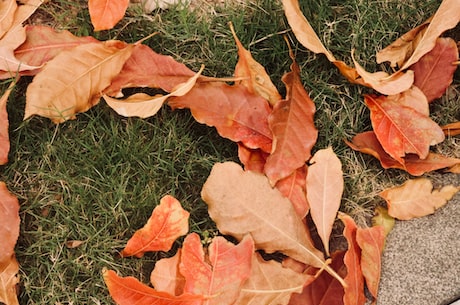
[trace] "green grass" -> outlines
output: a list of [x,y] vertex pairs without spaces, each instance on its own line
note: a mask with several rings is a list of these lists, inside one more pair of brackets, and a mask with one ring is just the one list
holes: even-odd
[[[135,230],[142,227],[160,198],[168,193],[177,197],[191,214],[191,230],[204,236],[216,233],[215,226],[208,217],[205,204],[199,199],[201,187],[214,163],[237,158],[236,145],[219,137],[214,129],[196,123],[187,111],[172,111],[166,107],[150,119],[122,118],[102,103],[76,119],[57,126],[46,119],[37,117],[22,123],[26,88],[31,79],[23,77],[9,100],[11,146],[10,163],[0,168],[0,177],[19,198],[21,205],[21,233],[16,250],[21,267],[20,304],[112,304],[101,277],[102,267],[118,270],[123,276],[132,275],[147,283],[154,261],[168,254],[149,254],[141,259],[120,259],[117,254]],[[52,1],[44,4],[31,21],[69,30],[77,35],[93,35],[99,39],[117,39],[134,42],[154,32],[160,33],[146,42],[157,52],[171,56],[196,71],[205,63],[207,76],[231,77],[236,61],[236,47],[227,24],[231,20],[242,43],[250,49],[256,59],[264,65],[282,94],[286,91],[281,81],[282,74],[289,70],[290,60],[282,34],[287,32],[302,70],[302,79],[317,107],[316,122],[320,136],[315,150],[332,146],[343,163],[346,184],[342,208],[361,223],[365,223],[378,200],[375,195],[384,188],[407,179],[409,175],[397,170],[384,171],[372,157],[351,151],[342,141],[370,128],[369,113],[363,102],[362,95],[370,90],[347,83],[325,58],[311,53],[298,44],[288,28],[279,4],[271,0],[254,0],[236,7],[231,5],[213,8],[212,13],[191,12],[180,6],[146,15],[132,7],[122,22],[113,30],[93,34],[85,1]],[[384,67],[375,65],[375,52],[430,16],[436,9],[439,1],[413,0],[402,3],[398,0],[373,1],[357,0],[302,0],[304,13],[327,47],[339,58],[351,63],[350,50],[355,47],[358,60],[370,70]],[[432,106],[434,120],[442,124],[460,120],[459,102],[460,78],[458,72],[448,95]],[[459,138],[450,138],[438,149],[449,155],[460,157]],[[64,244],[72,239],[85,241],[80,247],[69,249]]]

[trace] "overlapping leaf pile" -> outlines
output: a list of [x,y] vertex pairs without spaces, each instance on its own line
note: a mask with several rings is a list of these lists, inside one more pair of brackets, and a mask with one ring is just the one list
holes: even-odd
[[[114,40],[101,42],[91,37],[76,37],[67,31],[58,32],[49,27],[21,25],[41,2],[30,0],[18,6],[16,1],[3,1],[0,38],[1,78],[17,78],[23,75],[35,76],[26,93],[25,119],[35,115],[47,117],[56,123],[61,123],[94,106],[101,98],[120,115],[146,118],[154,115],[166,101],[172,109],[187,108],[198,122],[215,127],[220,135],[237,143],[239,158],[244,167],[232,162],[216,164],[203,187],[201,196],[208,206],[209,214],[222,234],[231,235],[239,242],[235,245],[219,235],[204,249],[199,236],[193,233],[186,236],[181,249],[172,257],[158,261],[151,275],[151,287],[131,277],[119,277],[114,271],[104,270],[104,279],[114,300],[119,304],[365,304],[364,285],[376,301],[380,274],[380,260],[386,235],[391,228],[392,218],[407,219],[426,215],[443,205],[459,190],[450,186],[434,192],[428,180],[411,180],[401,187],[384,191],[381,195],[388,202],[388,216],[383,209],[374,220],[374,227],[359,228],[350,216],[341,213],[337,216],[344,224],[348,250],[331,251],[329,243],[332,228],[340,206],[344,182],[340,161],[331,148],[321,149],[311,156],[318,134],[314,124],[315,106],[302,84],[299,67],[292,54],[291,70],[282,77],[287,93],[282,98],[262,66],[256,62],[234,34],[239,56],[232,85],[194,72],[167,56],[161,55],[139,42],[132,44]],[[400,70],[390,75],[385,72],[368,73],[353,59],[355,69],[336,59],[323,45],[301,12],[297,0],[283,0],[285,13],[295,35],[304,46],[316,53],[322,53],[353,83],[371,87],[382,95],[366,95],[365,101],[370,110],[373,131],[357,135],[348,144],[353,148],[377,157],[385,168],[401,168],[416,176],[432,170],[448,167],[457,172],[460,159],[429,153],[430,146],[444,141],[444,132],[429,116],[428,103],[441,96],[451,82],[458,58],[458,50],[452,38],[437,38],[460,21],[459,1],[445,0],[431,19],[378,54],[378,61],[387,61]],[[147,251],[169,251],[173,242],[188,231],[188,214],[174,197],[166,196],[154,210],[147,224],[132,237],[120,255],[141,257]],[[0,303],[17,304],[13,287],[17,282],[17,265],[12,250],[18,234],[9,234],[7,253],[0,253],[1,280]],[[6,163],[8,152],[8,123],[5,106],[11,87],[0,100],[2,164]],[[130,87],[160,88],[169,94],[157,96],[135,94],[123,99],[122,89]],[[305,221],[309,213],[323,244],[315,246]],[[90,1],[89,5],[96,29],[102,29],[98,19],[101,1]],[[12,220],[6,213],[18,208],[13,199],[0,202],[4,206],[0,218]],[[258,250],[268,253],[279,252],[284,255],[284,261],[264,260]],[[123,4],[113,15],[113,22],[122,17],[125,9]],[[443,130],[453,133],[459,124],[454,122]],[[11,198],[6,192],[1,198]]]

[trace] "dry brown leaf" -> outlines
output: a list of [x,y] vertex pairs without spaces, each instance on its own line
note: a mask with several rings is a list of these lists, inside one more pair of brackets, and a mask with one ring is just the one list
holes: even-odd
[[169,97],[176,96],[182,96],[188,93],[192,89],[204,68],[203,65],[198,73],[197,73],[186,82],[178,85],[177,87],[173,89],[171,93],[164,95],[151,96],[144,93],[138,93],[131,96],[124,100],[116,99],[106,95],[102,95],[107,104],[119,114],[126,117],[136,116],[142,118],[146,118],[155,115],[161,108],[164,103]]
[[326,254],[329,256],[329,241],[332,228],[335,219],[340,205],[344,184],[342,166],[340,161],[330,147],[317,151],[310,161],[311,164],[308,169],[307,176],[307,199],[310,206],[310,214],[316,226],[319,235],[323,243]]
[[19,269],[19,265],[14,255],[8,260],[0,261],[0,303],[8,305],[19,305],[16,286],[19,282],[19,274],[18,276]]
[[460,187],[449,185],[445,186],[438,190],[433,190],[433,186],[430,180],[426,178],[419,178],[406,181],[405,183],[399,186],[384,190],[379,195],[386,200],[388,207],[388,212],[391,216],[401,220],[407,220],[432,214],[439,208],[446,204],[460,189]]
[[110,84],[112,78],[119,73],[132,51],[133,45],[128,45],[119,41],[108,41],[104,43],[91,43],[78,46],[70,50],[65,50],[60,53],[45,66],[41,72],[37,74],[27,90],[24,120],[36,114],[49,118],[56,123],[60,123],[66,120],[74,118],[77,113],[86,111],[99,102],[101,91]]
[[84,243],[84,241],[78,240],[70,240],[65,243],[65,246],[70,249],[76,248],[80,246]]
[[456,136],[460,134],[460,121],[458,122],[452,123],[442,126],[442,129],[446,136]]
[[0,2],[0,40],[10,28],[13,24],[14,14],[17,8],[17,5],[16,0],[6,0]]
[[45,0],[22,0],[24,1],[20,1],[19,0],[20,4],[16,10],[15,13],[13,24],[13,26],[19,25],[25,22],[38,8],[41,4],[45,2]]

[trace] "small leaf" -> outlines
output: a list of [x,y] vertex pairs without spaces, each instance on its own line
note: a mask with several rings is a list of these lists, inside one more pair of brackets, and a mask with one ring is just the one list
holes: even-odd
[[173,257],[161,259],[156,262],[153,270],[150,276],[150,281],[156,290],[166,292],[172,295],[182,295],[185,283],[185,279],[183,275],[179,271],[179,266],[181,254],[181,249],[179,249],[177,253]]
[[10,86],[7,89],[0,98],[0,165],[5,165],[8,161],[8,154],[10,149],[9,132],[9,123],[7,109],[6,107],[10,93],[11,93],[14,87],[16,82],[11,82]]
[[76,248],[80,246],[84,243],[84,241],[78,240],[70,240],[66,242],[65,241],[65,246],[70,249]]
[[391,216],[389,214],[387,209],[381,206],[377,206],[375,210],[375,214],[373,218],[372,216],[371,222],[372,220],[372,226],[382,226],[384,229],[384,236],[386,237],[393,228],[395,223],[395,219]]
[[124,257],[131,256],[142,257],[146,251],[169,251],[172,245],[177,238],[188,233],[188,223],[189,213],[182,209],[180,202],[172,196],[166,195],[160,200],[160,204],[153,210],[152,214],[144,227],[135,232],[135,234],[131,237],[126,246],[120,254]]
[[456,136],[460,134],[460,121],[454,123],[448,124],[444,126],[442,126],[442,130],[443,130],[446,136]]
[[317,228],[318,233],[323,243],[327,255],[329,255],[329,240],[333,224],[337,214],[338,209],[340,205],[344,185],[342,167],[341,163],[331,148],[328,148],[317,151],[310,161],[312,165],[309,166],[307,176],[307,199],[309,203],[311,216]]
[[422,217],[433,213],[439,208],[446,204],[460,189],[460,188],[452,185],[445,186],[439,190],[434,190],[431,181],[425,178],[419,178],[406,181],[403,185],[384,190],[379,195],[386,200],[388,207],[388,212],[391,216],[401,220],[408,220],[413,218]]
[[238,155],[239,159],[244,166],[245,171],[252,171],[262,173],[266,162],[267,157],[269,156],[269,153],[265,152],[260,149],[252,149],[248,148],[241,143],[238,143]]
[[123,18],[127,8],[129,4],[129,0],[89,0],[88,5],[90,17],[95,31],[98,31],[111,29]]

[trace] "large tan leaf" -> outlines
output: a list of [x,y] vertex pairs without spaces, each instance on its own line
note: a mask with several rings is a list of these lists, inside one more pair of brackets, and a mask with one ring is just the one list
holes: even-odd
[[335,218],[340,205],[344,185],[342,167],[341,163],[331,148],[319,150],[310,161],[311,164],[308,169],[307,178],[307,197],[310,207],[310,213],[315,224],[319,235],[323,243],[327,255],[329,255],[329,240]]
[[16,82],[12,82],[8,88],[3,94],[0,98],[0,165],[5,165],[8,161],[8,155],[10,147],[9,134],[9,125],[7,109],[6,107],[9,96]]
[[193,87],[204,68],[203,65],[198,73],[197,73],[187,81],[178,85],[172,91],[172,92],[166,95],[162,95],[152,96],[142,93],[135,94],[124,100],[119,100],[103,94],[103,97],[107,104],[119,114],[127,117],[136,116],[142,118],[146,118],[155,115],[161,108],[163,104],[169,97],[176,96],[182,96],[188,93]]
[[406,181],[403,185],[395,187],[385,190],[378,195],[385,199],[388,205],[388,212],[391,216],[401,220],[408,220],[413,218],[422,217],[433,213],[439,208],[446,204],[460,189],[460,187],[456,187],[452,185],[445,186],[438,190],[433,190],[433,186],[430,180],[426,178],[419,178]]
[[113,28],[123,17],[129,4],[129,0],[89,0],[88,5],[90,17],[95,31],[107,30]]
[[50,61],[34,79],[27,89],[25,114],[24,120],[35,114],[50,118],[53,122],[58,123],[74,118],[77,113],[86,111],[99,102],[101,91],[109,85],[113,77],[119,73],[132,51],[133,46],[117,41],[108,41],[104,43],[91,43],[78,46],[70,50],[63,51]]
[[261,257],[259,253],[255,252],[252,258],[252,266],[251,275],[242,288],[238,299],[234,305],[286,305],[289,301],[290,297],[292,293],[299,293],[302,291],[304,284],[308,279],[314,276],[296,272],[288,268],[283,267],[281,264],[275,261],[266,261]]
[[210,175],[204,185],[201,194],[203,199],[208,205],[208,211],[211,218],[215,221],[220,232],[231,235],[240,240],[247,234],[252,234],[256,247],[270,253],[279,251],[299,261],[319,268],[325,267],[327,271],[339,278],[332,269],[324,265],[324,259],[322,253],[314,247],[309,239],[305,226],[287,198],[283,197],[281,193],[276,189],[271,188],[269,181],[263,174],[252,172],[245,172],[238,164],[231,162],[214,164]]
[[272,152],[267,159],[264,170],[272,186],[280,180],[292,175],[297,169],[302,167],[311,156],[311,150],[317,140],[318,132],[314,124],[315,105],[304,88],[300,76],[300,69],[294,58],[294,55],[290,51],[290,55],[293,61],[290,72],[284,75],[282,79],[287,88],[286,99],[280,101],[274,106],[273,110],[268,119],[273,136]]
[[5,33],[9,30],[13,23],[14,15],[15,12],[17,8],[17,5],[16,0],[5,0],[0,2],[0,39],[2,38]]

